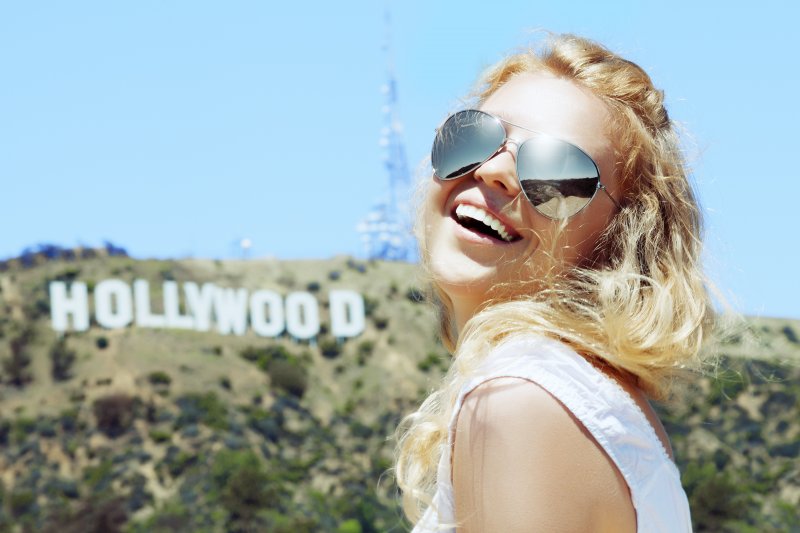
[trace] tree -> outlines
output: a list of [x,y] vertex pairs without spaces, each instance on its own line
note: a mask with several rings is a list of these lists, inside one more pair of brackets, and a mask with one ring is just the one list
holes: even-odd
[[34,333],[32,327],[26,325],[19,333],[11,338],[9,342],[11,355],[2,362],[4,372],[9,382],[17,387],[21,387],[33,380],[29,367],[31,362],[31,358],[29,354],[28,344],[32,340]]
[[52,376],[57,381],[63,381],[71,378],[71,370],[76,358],[76,352],[68,348],[66,344],[66,337],[60,337],[52,347],[50,351],[51,367]]

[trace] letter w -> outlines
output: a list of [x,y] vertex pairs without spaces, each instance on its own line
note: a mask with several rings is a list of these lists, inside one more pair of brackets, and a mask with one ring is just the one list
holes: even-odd
[[244,335],[247,325],[248,297],[247,290],[242,288],[238,289],[224,288],[215,287],[214,296],[214,306],[218,331],[222,334],[226,334],[233,333],[237,335]]

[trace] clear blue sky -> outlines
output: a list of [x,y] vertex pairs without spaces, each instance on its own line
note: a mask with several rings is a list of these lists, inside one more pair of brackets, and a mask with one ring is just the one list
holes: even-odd
[[[138,257],[232,257],[239,239],[251,237],[253,257],[312,258],[363,252],[354,227],[387,188],[378,142],[382,125],[380,86],[385,82],[383,2],[364,0],[345,2],[188,1],[86,2],[0,2],[0,168],[0,258],[17,254],[23,247],[40,242],[97,245],[108,238]],[[708,219],[709,271],[742,312],[800,318],[799,245],[800,180],[797,89],[800,75],[796,30],[799,9],[791,2],[638,2],[533,2],[529,0],[439,2],[408,0],[392,3],[394,53],[409,164],[412,169],[427,155],[433,129],[469,89],[479,71],[509,50],[532,41],[534,28],[574,32],[597,39],[643,66],[666,92],[669,112],[691,132],[695,179]]]

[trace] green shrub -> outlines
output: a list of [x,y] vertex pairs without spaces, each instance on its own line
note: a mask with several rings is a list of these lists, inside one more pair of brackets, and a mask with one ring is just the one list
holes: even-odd
[[34,336],[34,332],[31,326],[25,326],[19,333],[10,339],[9,344],[11,355],[2,361],[2,366],[6,379],[12,384],[18,387],[22,387],[33,380],[29,367],[31,362],[31,357],[29,351],[29,344]]
[[226,406],[218,398],[214,392],[208,392],[206,393],[193,393],[187,394],[177,399],[175,403],[177,404],[181,411],[175,422],[175,427],[178,428],[189,424],[202,423],[209,427],[214,429],[227,430],[229,425]]
[[157,443],[163,443],[171,440],[172,432],[170,431],[158,429],[151,429],[149,433],[150,439]]
[[190,466],[197,461],[197,455],[189,452],[171,447],[166,456],[164,462],[171,476],[175,478],[179,476]]
[[383,330],[387,328],[389,323],[389,318],[384,316],[374,316],[373,319],[376,328],[380,330]]
[[721,531],[725,523],[747,518],[753,504],[752,489],[748,484],[734,478],[730,471],[718,472],[714,463],[710,461],[705,463],[691,462],[686,466],[682,480],[693,512],[692,516],[694,528],[699,531]]
[[340,345],[336,339],[328,337],[322,339],[319,343],[319,347],[321,352],[324,357],[329,358],[335,358],[342,354],[342,349]]
[[37,423],[35,419],[27,417],[21,417],[14,420],[12,431],[11,430],[12,439],[15,443],[19,444],[25,441],[30,434],[32,434],[36,427]]
[[109,346],[109,342],[108,338],[104,336],[101,336],[96,339],[96,344],[97,348],[102,350],[107,348]]
[[318,292],[321,288],[321,284],[319,282],[313,281],[309,282],[306,286],[306,290],[309,292],[314,293]]
[[212,481],[220,502],[229,513],[229,522],[239,522],[252,523],[261,510],[277,507],[286,491],[282,481],[269,476],[258,456],[249,450],[223,450],[217,454],[212,465],[211,472]]
[[109,488],[111,484],[113,471],[113,463],[109,460],[105,460],[96,465],[86,467],[83,473],[83,479],[93,492],[102,492]]
[[781,331],[790,343],[796,344],[800,344],[800,339],[792,327],[787,324]]
[[272,386],[298,397],[302,397],[307,387],[307,372],[306,367],[310,361],[310,354],[305,353],[297,356],[288,351],[284,346],[277,344],[258,348],[250,346],[240,352],[240,356],[249,361],[253,362],[270,376]]
[[56,276],[52,279],[56,281],[71,282],[75,280],[80,276],[81,270],[78,266],[69,266],[56,275]]
[[425,297],[424,293],[420,290],[416,288],[412,287],[406,291],[406,298],[413,303],[422,303],[425,301]]
[[287,361],[276,360],[269,364],[267,370],[272,386],[282,390],[296,397],[300,398],[303,396],[308,385],[307,374],[305,368]]
[[171,377],[166,372],[162,371],[153,371],[148,376],[148,380],[151,384],[156,385],[171,385]]
[[84,401],[86,397],[85,393],[79,390],[75,391],[70,392],[69,400],[74,403],[80,403]]
[[373,354],[374,348],[374,342],[369,340],[365,340],[360,343],[357,348],[357,361],[359,366],[364,366],[368,358]]
[[446,369],[446,363],[444,359],[435,352],[429,352],[426,357],[426,358],[419,362],[417,364],[418,369],[422,371],[427,373],[433,368]]
[[[11,434],[11,430],[12,426],[8,420],[0,419],[0,446],[6,447],[9,443],[9,438]],[[2,482],[0,482],[0,495],[2,492]],[[0,508],[2,508],[2,498],[0,498]]]
[[93,410],[96,420],[98,429],[111,438],[115,438],[125,433],[132,425],[135,414],[135,404],[134,400],[130,395],[123,393],[115,393],[96,399],[93,405]]
[[16,490],[11,493],[9,500],[9,506],[12,517],[19,519],[30,511],[31,511],[35,503],[36,497],[35,493],[29,490],[22,489],[24,490]]
[[226,376],[223,376],[219,378],[219,383],[222,388],[226,390],[232,390],[232,384],[230,379]]
[[362,533],[362,528],[360,522],[355,519],[350,519],[341,523],[337,529],[336,533]]
[[124,524],[127,520],[127,515],[124,498],[116,496],[100,495],[102,496],[93,496],[82,502],[74,509],[64,508],[50,516],[42,529],[43,533],[76,533],[81,532],[102,533],[122,533]]
[[266,368],[270,362],[277,360],[292,361],[297,358],[283,346],[278,344],[274,344],[263,347],[257,347],[249,346],[245,348],[240,352],[240,356],[245,359],[258,365],[262,370]]
[[192,513],[183,504],[178,501],[168,501],[163,506],[156,510],[148,519],[143,522],[132,524],[130,527],[130,533],[162,533],[185,532],[192,531]]
[[57,381],[64,381],[71,377],[71,370],[76,358],[76,352],[67,347],[65,337],[61,337],[51,348],[49,354],[51,362],[51,373],[53,378]]
[[370,317],[379,306],[379,299],[371,297],[367,295],[363,295],[364,304],[364,308],[365,316]]

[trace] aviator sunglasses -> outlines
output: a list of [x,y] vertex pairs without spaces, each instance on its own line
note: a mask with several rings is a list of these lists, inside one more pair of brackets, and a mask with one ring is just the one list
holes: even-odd
[[[516,172],[521,188],[531,205],[541,214],[552,219],[565,219],[573,216],[587,206],[601,188],[619,210],[620,206],[601,182],[598,167],[591,157],[578,147],[566,141],[526,128],[479,110],[462,110],[451,115],[437,131],[433,144],[431,160],[435,176],[442,180],[451,180],[465,176],[493,157],[509,142],[517,145]],[[505,124],[538,134],[520,143],[507,136]]]

